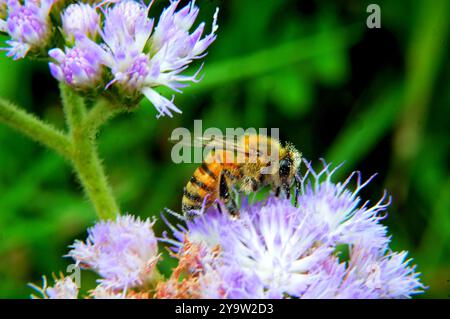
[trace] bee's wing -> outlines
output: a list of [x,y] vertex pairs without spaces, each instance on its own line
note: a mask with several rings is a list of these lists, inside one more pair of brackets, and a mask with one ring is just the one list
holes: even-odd
[[198,137],[196,138],[197,142],[202,144],[204,146],[217,149],[224,149],[242,154],[249,155],[258,155],[258,150],[250,145],[249,144],[247,150],[244,145],[235,141],[234,139],[229,139],[215,136],[210,138]]
[[187,139],[189,140],[184,139],[180,141],[171,139],[169,137],[169,142],[184,145],[182,146],[193,147],[207,147],[205,146],[223,149],[227,145],[229,145],[229,142],[225,144],[224,142],[220,142],[219,139],[210,138],[198,137],[194,139]]
[[201,137],[197,137],[192,140],[191,139],[187,140],[177,141],[169,139],[170,142],[180,144],[189,147],[207,147],[213,149],[227,150],[236,152],[242,154],[255,156],[259,155],[257,148],[252,145],[247,145],[247,150],[243,144],[237,142],[233,139],[228,139],[226,138],[213,136],[209,138]]

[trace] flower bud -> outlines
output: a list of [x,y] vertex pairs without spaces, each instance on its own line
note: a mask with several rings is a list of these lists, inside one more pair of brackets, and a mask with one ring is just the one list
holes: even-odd
[[75,47],[71,49],[66,49],[65,53],[60,49],[53,49],[49,51],[49,56],[54,59],[57,63],[51,62],[49,64],[50,70],[53,76],[58,80],[78,89],[84,89],[95,88],[101,81],[103,70],[99,58],[95,53],[85,49]]
[[[25,57],[31,50],[35,53],[39,53],[48,46],[50,40],[52,35],[52,27],[50,22],[49,13],[55,0],[43,0],[39,1],[25,0],[23,5],[17,0],[8,0],[8,17],[6,21],[6,27],[3,23],[3,29],[10,34],[11,39],[5,42],[11,47],[3,49],[8,51],[7,56],[13,57],[13,59],[19,59]],[[2,29],[1,24],[0,29]]]
[[108,30],[112,32],[116,31],[118,29],[117,24],[119,23],[124,25],[126,31],[132,36],[137,33],[136,27],[141,21],[147,19],[147,8],[143,5],[135,1],[130,0],[126,0],[116,3],[108,12],[107,17],[105,20],[105,31]]
[[73,43],[75,40],[75,35],[78,31],[83,34],[92,39],[96,38],[99,28],[100,17],[95,8],[87,4],[80,3],[76,4],[69,5],[61,16],[62,20],[62,27],[64,35],[69,43]]

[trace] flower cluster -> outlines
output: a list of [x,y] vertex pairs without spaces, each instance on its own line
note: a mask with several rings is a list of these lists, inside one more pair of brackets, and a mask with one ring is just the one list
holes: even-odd
[[[389,204],[385,196],[372,207],[368,202],[361,205],[358,193],[370,180],[363,183],[359,173],[352,174],[344,183],[333,183],[331,179],[333,172],[326,164],[324,169],[317,174],[311,167],[303,180],[298,207],[294,207],[289,200],[270,197],[264,202],[252,204],[245,203],[241,206],[240,219],[234,221],[213,207],[193,220],[186,220],[187,228],[171,226],[175,240],[167,238],[178,254],[183,253],[187,245],[198,245],[203,252],[197,254],[198,266],[192,279],[200,288],[201,298],[407,298],[424,290],[406,252],[390,252],[386,227],[380,223]],[[163,286],[164,296],[178,296],[177,286]],[[220,251],[216,258],[211,258],[207,251],[217,251],[218,247]],[[349,184],[356,180],[356,188],[350,191]],[[342,250],[343,246],[349,252],[347,257]]]
[[[203,58],[207,49],[216,38],[218,10],[214,15],[211,32],[205,35],[205,23],[201,23],[193,29],[199,10],[194,1],[180,8],[180,0],[172,1],[157,20],[148,16],[153,1],[147,6],[142,2],[132,0],[104,1],[97,5],[84,3],[70,4],[59,12],[50,12],[55,0],[25,0],[24,5],[17,0],[7,0],[7,14],[5,19],[0,15],[0,31],[8,33],[11,38],[9,45],[7,54],[15,59],[23,58],[30,52],[41,53],[50,59],[49,65],[51,73],[58,81],[65,83],[77,90],[89,91],[112,95],[123,103],[131,107],[136,105],[144,96],[153,104],[158,112],[158,116],[172,116],[172,112],[182,113],[173,103],[174,97],[169,99],[157,92],[156,87],[166,87],[178,93],[190,83],[199,81],[198,74],[201,67],[192,75],[182,74],[193,61]],[[61,25],[52,25],[51,15],[60,17]],[[4,4],[0,3],[0,13],[4,11]]]
[[[166,215],[162,216],[172,233],[170,237],[166,232],[159,242],[169,244],[173,255],[179,263],[168,279],[157,279],[155,267],[158,255],[151,221],[143,222],[130,216],[119,217],[116,221],[101,222],[89,230],[89,239],[85,242],[76,241],[69,254],[79,265],[94,270],[100,275],[99,284],[89,295],[95,298],[312,298],[409,298],[425,289],[406,252],[394,252],[390,250],[386,227],[381,224],[389,204],[385,194],[378,203],[371,206],[369,202],[361,203],[360,192],[370,180],[363,183],[359,173],[353,173],[343,184],[330,181],[334,172],[329,170],[329,165],[325,165],[324,169],[317,173],[310,167],[303,177],[297,207],[287,199],[270,196],[264,201],[252,203],[245,199],[240,208],[240,219],[235,219],[211,207],[192,220],[170,211],[185,224],[175,226],[168,222]],[[47,287],[42,288],[46,297],[69,295],[70,283],[65,281],[55,285],[54,291],[63,291],[52,295]]]

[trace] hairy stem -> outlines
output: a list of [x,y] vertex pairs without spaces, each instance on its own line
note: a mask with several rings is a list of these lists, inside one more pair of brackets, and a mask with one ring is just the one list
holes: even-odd
[[4,123],[36,141],[55,151],[66,159],[71,162],[87,195],[95,208],[100,219],[114,219],[120,211],[112,192],[97,152],[97,147],[95,139],[99,127],[122,110],[119,106],[109,104],[106,100],[101,100],[88,112],[83,98],[65,85],[61,85],[60,88],[64,111],[69,131],[68,135],[61,132],[49,124],[45,123],[33,115],[0,98],[0,123]]
[[65,116],[69,131],[72,135],[73,130],[81,126],[87,111],[86,110],[86,106],[84,100],[81,96],[77,94],[69,87],[61,82],[60,88],[62,103]]
[[95,208],[100,219],[113,219],[121,212],[116,202],[97,152],[97,147],[95,139],[97,125],[92,127],[92,122],[100,122],[102,119],[95,120],[103,115],[98,113],[96,118],[92,115],[88,118],[84,100],[82,97],[76,94],[69,88],[62,85],[61,91],[67,122],[69,128],[74,150],[71,160],[81,183],[87,195]]
[[86,115],[84,122],[84,127],[89,133],[92,138],[94,138],[98,131],[101,126],[114,116],[120,113],[125,111],[125,109],[121,108],[117,105],[111,104],[111,102],[105,99],[100,99],[94,106]]
[[60,155],[67,159],[72,158],[72,145],[70,140],[67,136],[51,125],[42,121],[11,103],[0,98],[0,122],[24,134],[33,140],[42,144],[55,151]]
[[116,202],[99,158],[97,152],[95,141],[89,137],[88,133],[82,129],[75,128],[72,135],[74,144],[75,151],[72,160],[76,171],[83,187],[86,193],[93,204],[100,219],[111,219],[116,217],[120,212],[119,208]]

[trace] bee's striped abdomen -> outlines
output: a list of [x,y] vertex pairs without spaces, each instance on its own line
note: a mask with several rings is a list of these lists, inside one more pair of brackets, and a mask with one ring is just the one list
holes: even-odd
[[201,209],[204,199],[208,194],[207,203],[208,204],[212,203],[216,197],[216,187],[219,176],[207,166],[211,165],[204,163],[200,167],[195,170],[194,174],[189,181],[186,186],[184,190],[182,202],[182,211],[186,213],[192,210],[197,210]]
[[197,210],[201,209],[206,197],[206,207],[209,207],[215,200],[218,196],[218,189],[221,173],[223,169],[228,169],[232,172],[237,166],[237,164],[233,162],[234,155],[229,152],[224,150],[214,152],[214,150],[208,154],[201,166],[197,168],[184,190],[182,202],[182,211],[186,213],[192,210]]

